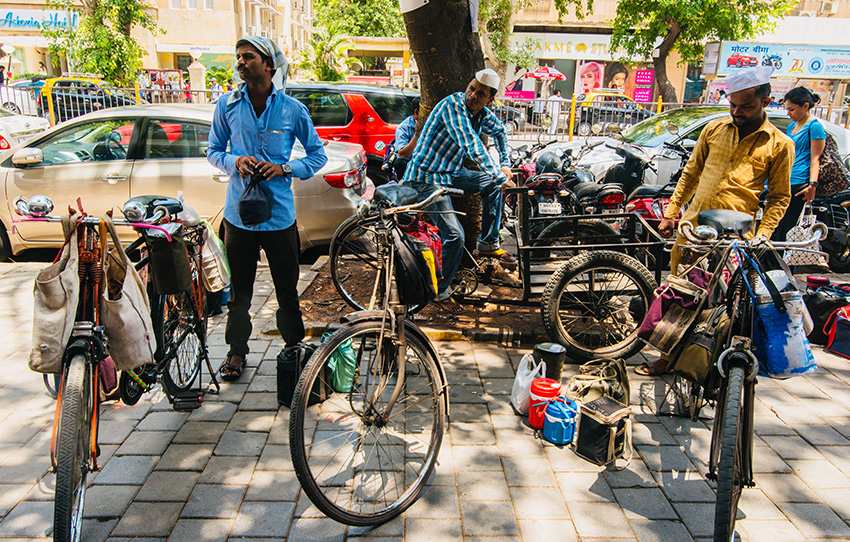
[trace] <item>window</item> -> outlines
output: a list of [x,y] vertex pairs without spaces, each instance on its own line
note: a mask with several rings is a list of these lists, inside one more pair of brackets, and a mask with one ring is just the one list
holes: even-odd
[[215,9],[214,8],[214,0],[204,0],[204,9],[211,10]]
[[171,9],[182,9],[183,5],[182,4],[182,0],[170,0],[170,5]]
[[128,119],[111,119],[91,122],[75,126],[57,133],[36,146],[42,150],[44,156],[43,165],[51,165],[84,162],[122,160],[126,158],[128,149],[134,131],[135,121]]
[[210,125],[188,122],[161,120],[152,120],[148,123],[145,138],[145,158],[156,159],[205,158],[208,145],[208,138],[210,129]]
[[187,0],[189,10],[190,9],[197,9],[198,5],[198,1],[196,0]]
[[376,94],[366,94],[365,96],[369,102],[384,122],[391,124],[399,124],[406,118],[412,114],[412,99],[402,95]]
[[292,90],[290,95],[299,101],[308,108],[313,122],[315,126],[345,126],[351,121],[352,115],[341,93],[319,91],[301,90]]

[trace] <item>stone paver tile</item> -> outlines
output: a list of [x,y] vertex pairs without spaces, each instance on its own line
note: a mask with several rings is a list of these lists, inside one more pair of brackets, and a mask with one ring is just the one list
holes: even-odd
[[99,422],[98,433],[98,441],[103,444],[120,444],[133,432],[133,425],[131,422],[119,420],[106,420]]
[[615,488],[656,487],[658,484],[644,462],[638,457],[633,457],[625,469],[618,470],[613,468],[604,470],[603,474],[610,487]]
[[53,525],[53,502],[33,502],[25,501],[16,505],[0,523],[0,537],[42,537],[47,536]]
[[175,526],[169,538],[169,542],[226,542],[233,523],[232,519],[180,519]]
[[457,488],[453,485],[449,486],[427,486],[418,500],[407,512],[407,518],[460,518],[458,503]]
[[791,473],[792,469],[773,449],[766,445],[754,446],[753,461],[753,467],[754,473],[760,474],[767,473]]
[[568,520],[550,520],[546,519],[528,520],[524,520],[520,519],[519,524],[523,540],[540,541],[578,542],[578,536],[572,521]]
[[614,502],[615,498],[613,493],[602,473],[558,473],[557,478],[560,488],[566,502]]
[[492,445],[496,444],[496,437],[491,423],[470,423],[458,422],[451,424],[450,431],[451,441],[453,445],[461,446],[466,445]]
[[777,507],[761,489],[757,487],[755,488],[745,488],[741,495],[738,505],[738,519],[744,518],[755,520],[780,520],[785,519],[781,512]]
[[638,542],[692,542],[693,539],[683,523],[676,521],[666,521],[639,519],[631,519],[630,523],[637,536]]
[[111,404],[104,414],[104,419],[115,420],[129,421],[136,422],[142,419],[152,410],[153,404],[148,400],[138,401],[137,405],[127,406],[120,402]]
[[829,446],[831,445],[844,446],[850,445],[850,441],[834,428],[826,424],[804,424],[796,424],[795,428],[802,437],[813,446]]
[[87,489],[85,497],[85,502],[84,517],[91,518],[120,518],[130,505],[139,489],[139,486],[121,486],[99,485],[95,484]]
[[545,455],[551,466],[552,470],[556,472],[601,472],[605,469],[589,462],[581,458],[570,450],[551,446],[547,446],[544,450]]
[[513,487],[510,491],[517,518],[521,520],[535,520],[550,519],[555,520],[562,519],[566,520],[570,518],[565,501],[560,491],[556,488],[536,488],[530,491],[525,488]]
[[[820,460],[788,460],[788,463],[799,478],[810,487],[816,489],[825,489],[850,488],[850,479],[846,476],[837,468],[828,461]],[[850,454],[850,448],[847,448],[847,453]]]
[[142,431],[176,431],[180,429],[188,417],[189,413],[172,411],[158,411],[149,413],[141,420],[136,429]]
[[819,446],[818,451],[832,464],[847,476],[850,476],[850,448],[843,446]]
[[219,456],[259,456],[265,444],[267,437],[266,433],[250,432],[240,432],[227,430],[223,433],[219,442],[214,451],[214,455]]
[[664,472],[662,473],[653,473],[656,481],[669,500],[675,502],[715,502],[716,498],[715,494],[706,482],[701,474],[694,472],[682,472],[676,473]]
[[86,542],[104,542],[108,539],[111,532],[117,524],[119,520],[116,518],[109,519],[97,518],[86,518],[83,520],[82,539]]
[[165,503],[133,502],[111,534],[115,536],[134,537],[164,537],[169,535],[173,527],[177,522],[183,503]]
[[263,432],[269,432],[274,422],[277,407],[274,412],[262,412],[258,411],[238,412],[232,418],[227,428],[230,431]]
[[648,445],[652,446],[661,445],[678,445],[677,441],[667,430],[662,424],[651,424],[637,423],[633,425],[633,433],[632,437],[635,445]]
[[577,531],[581,538],[629,538],[633,535],[623,512],[618,505],[611,503],[570,502],[568,505]]
[[[502,457],[506,477],[510,486],[547,487],[557,487],[557,481],[548,461],[544,458],[535,458],[518,455],[514,457]],[[572,452],[565,451],[567,454]]]
[[814,490],[810,488],[804,483],[795,474],[761,474],[756,479],[759,488],[775,503],[814,503],[820,500]]
[[196,410],[189,416],[189,421],[206,421],[229,422],[236,412],[238,405],[228,402],[212,402],[204,404],[204,407]]
[[823,504],[807,503],[786,503],[781,505],[781,509],[791,521],[804,536],[813,538],[824,537],[850,537],[850,527],[843,521],[827,506]]
[[[31,489],[23,499],[19,499],[17,500],[36,501],[54,501],[56,476],[52,473],[48,473],[35,484],[31,486]],[[91,477],[90,480],[94,483]]]
[[482,378],[482,382],[485,392],[494,396],[510,395],[512,390],[513,378]]
[[802,534],[796,529],[794,525],[784,517],[780,520],[762,520],[740,519],[736,521],[735,528],[742,536],[744,541],[751,542],[765,541],[774,542],[801,542],[805,540]]
[[345,538],[345,526],[334,521],[328,518],[294,518],[288,539],[293,542],[299,540],[315,542],[342,542]]
[[291,452],[289,446],[267,444],[263,450],[259,461],[256,466],[257,470],[270,471],[290,471],[294,470],[291,459]]
[[499,456],[492,447],[484,446],[453,446],[454,463],[456,472],[483,471],[502,471],[502,465]]
[[470,501],[462,502],[463,524],[463,536],[508,536],[520,534],[511,504],[507,502],[489,502]]
[[635,446],[646,463],[647,467],[652,471],[656,472],[665,471],[693,471],[697,470],[680,446],[660,446]]
[[134,455],[160,455],[164,453],[176,433],[169,431],[137,431],[130,435],[118,449],[115,454],[119,456]]
[[171,444],[162,456],[156,467],[156,470],[178,471],[182,470],[199,472],[203,470],[212,454],[213,450],[213,444]]
[[271,537],[280,538],[286,536],[289,531],[295,506],[294,503],[288,502],[244,502],[241,507],[230,536],[259,537]]
[[150,474],[135,499],[137,501],[167,502],[171,501],[182,502],[186,501],[200,476],[200,472],[184,471],[155,471]]
[[143,484],[148,475],[153,469],[159,457],[153,456],[130,456],[119,456],[113,457],[97,475],[96,480],[98,484],[121,485],[139,485]]
[[277,388],[277,381],[276,376],[266,376],[257,375],[253,379],[248,389],[248,392],[275,392]]
[[507,483],[501,471],[497,472],[481,471],[471,471],[457,473],[458,489],[462,500],[482,500],[491,501],[504,500],[506,501],[511,499]]
[[785,460],[794,459],[805,459],[822,460],[822,456],[818,452],[818,451],[799,436],[763,436],[762,439]]
[[239,411],[269,411],[276,412],[279,407],[277,396],[277,394],[272,392],[261,392],[257,393],[246,393],[239,404]]
[[660,489],[654,488],[634,488],[630,489],[615,489],[614,492],[618,502],[623,509],[627,517],[631,519],[678,519],[678,517],[663,493]]
[[348,529],[348,535],[349,539],[354,539],[369,538],[368,542],[374,542],[374,538],[398,538],[400,541],[404,535],[404,518],[400,516],[382,525],[375,527],[360,527],[350,526]]
[[188,421],[182,427],[175,436],[173,440],[174,443],[197,444],[216,444],[227,426],[226,422],[202,422]]
[[816,490],[821,500],[821,502],[829,506],[843,519],[850,520],[850,489],[818,489]]
[[[211,402],[218,402],[239,403],[247,392],[248,388],[248,384],[234,383],[223,383],[220,393],[218,395],[212,394],[207,395],[208,399],[207,400]],[[245,367],[247,368],[243,371],[243,378],[249,378],[253,372],[253,369]]]
[[208,483],[227,484],[244,485],[249,483],[251,479],[256,461],[256,457],[242,456],[213,456],[208,463],[201,476],[200,483]]
[[694,538],[713,536],[715,503],[673,503],[674,507],[681,518]]
[[255,470],[244,499],[248,501],[296,501],[300,489],[300,485],[293,471],[263,471]]
[[436,519],[414,518],[408,517],[406,520],[407,542],[462,542],[463,538],[461,532],[461,522],[459,518]]
[[26,484],[8,484],[0,485],[0,517],[4,516],[9,511],[20,501],[24,499],[34,486],[31,482]]
[[193,488],[180,517],[189,518],[208,518],[231,519],[236,517],[241,502],[246,490],[246,485],[226,485],[198,484]]
[[[475,423],[490,423],[491,417],[487,405],[481,404],[463,404],[459,405],[453,405],[451,409],[451,416],[452,422]],[[518,416],[512,416],[519,420]]]
[[[9,462],[4,465],[0,466],[0,484],[6,485],[11,484],[30,484],[38,482],[50,469],[50,462],[49,453],[46,448],[32,449],[18,447],[16,450],[5,452],[6,458]],[[14,456],[14,463],[10,464],[12,460],[9,456]]]

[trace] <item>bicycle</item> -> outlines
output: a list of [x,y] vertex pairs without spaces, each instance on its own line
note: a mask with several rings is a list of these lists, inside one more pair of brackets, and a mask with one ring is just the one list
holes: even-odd
[[[737,507],[743,488],[754,486],[752,461],[754,400],[759,363],[753,351],[752,341],[754,312],[749,284],[755,283],[747,276],[756,273],[755,263],[768,248],[759,241],[745,240],[745,233],[753,229],[753,216],[735,211],[713,210],[699,213],[697,228],[685,220],[679,225],[679,232],[686,240],[686,247],[709,253],[711,257],[719,256],[712,267],[714,274],[729,269],[733,274],[722,300],[726,305],[731,324],[727,336],[723,338],[725,347],[717,359],[713,370],[716,386],[716,409],[713,426],[707,479],[717,481],[714,527],[714,541],[719,542],[733,540]],[[805,241],[774,243],[770,246],[779,249],[806,249],[826,233],[822,229],[819,234]],[[731,261],[732,254],[737,256],[737,271]]]
[[358,526],[378,525],[393,519],[416,502],[433,470],[440,448],[448,418],[449,406],[448,383],[434,346],[423,332],[408,319],[408,308],[400,300],[396,274],[397,242],[404,235],[400,223],[406,213],[420,212],[440,197],[461,191],[441,187],[423,201],[416,203],[415,193],[402,199],[396,207],[380,208],[373,222],[376,257],[375,290],[381,289],[380,304],[376,309],[349,314],[340,328],[315,351],[302,372],[294,392],[290,421],[291,455],[296,474],[306,494],[318,509],[337,522]]

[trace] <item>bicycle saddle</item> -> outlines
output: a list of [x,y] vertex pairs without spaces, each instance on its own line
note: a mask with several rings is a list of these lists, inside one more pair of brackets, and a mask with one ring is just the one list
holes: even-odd
[[720,236],[731,235],[742,236],[750,232],[753,228],[753,216],[747,213],[732,210],[714,209],[700,212],[698,216],[698,225],[710,226],[716,230]]
[[391,182],[376,188],[373,199],[376,203],[385,203],[392,207],[398,206],[409,205],[415,203],[419,200],[419,194],[417,190],[409,186]]
[[145,219],[153,216],[155,208],[159,206],[165,207],[171,215],[175,215],[183,211],[183,203],[176,198],[156,195],[142,195],[129,199],[124,205],[126,208],[127,204],[135,203],[139,203],[145,207],[146,211]]

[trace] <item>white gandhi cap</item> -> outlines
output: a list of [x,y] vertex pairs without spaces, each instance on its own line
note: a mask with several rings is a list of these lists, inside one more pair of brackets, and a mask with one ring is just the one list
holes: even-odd
[[773,72],[773,68],[769,66],[760,66],[760,67],[740,69],[730,76],[726,78],[726,92],[729,94],[751,88],[760,86],[770,82],[770,78]]
[[491,88],[498,90],[500,85],[500,77],[493,69],[487,68],[479,71],[475,73],[475,79],[480,83]]

